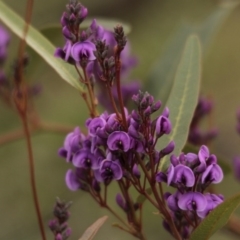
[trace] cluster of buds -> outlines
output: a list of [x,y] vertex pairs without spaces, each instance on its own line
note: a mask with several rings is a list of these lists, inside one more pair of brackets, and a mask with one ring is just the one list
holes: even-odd
[[[194,228],[198,226],[199,222],[204,218],[218,205],[223,202],[223,196],[209,193],[204,193],[210,184],[216,184],[221,182],[223,178],[223,174],[222,170],[218,164],[216,156],[212,154],[210,155],[208,148],[204,145],[200,147],[198,154],[191,153],[185,154],[182,153],[179,157],[172,155],[170,159],[171,163],[166,173],[160,171],[156,176],[156,182],[165,182],[169,185],[177,189],[175,193],[165,193],[165,198],[179,232],[184,239],[188,239],[191,232]],[[170,228],[165,220],[163,224],[168,231]]]
[[217,129],[213,128],[208,130],[209,131],[203,132],[200,128],[200,123],[204,117],[208,116],[211,112],[213,107],[213,103],[209,100],[202,97],[201,97],[198,102],[190,127],[189,135],[188,137],[188,141],[193,144],[196,145],[200,146],[201,145],[206,144],[217,136],[218,132]]
[[53,214],[55,218],[49,221],[49,227],[53,233],[55,238],[53,239],[56,240],[67,240],[71,234],[71,228],[68,227],[67,221],[69,218],[70,214],[68,210],[71,205],[71,202],[67,203],[64,202],[57,198],[56,203],[54,207]]

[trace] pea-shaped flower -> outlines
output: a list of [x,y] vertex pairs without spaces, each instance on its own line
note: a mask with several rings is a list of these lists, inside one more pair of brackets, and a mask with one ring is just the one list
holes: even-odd
[[90,150],[86,149],[81,149],[81,150],[77,152],[74,156],[72,161],[74,166],[76,167],[83,168],[90,168],[95,169],[99,168],[97,158],[95,155],[90,152]]
[[105,160],[100,164],[100,168],[95,171],[95,176],[96,180],[100,182],[105,182],[103,183],[108,184],[113,180],[119,180],[121,179],[123,175],[121,167],[118,161]]
[[206,208],[207,204],[207,201],[204,195],[198,192],[189,192],[184,194],[179,197],[178,204],[179,208],[183,210],[196,211],[202,211]]
[[55,51],[54,56],[58,58],[60,58],[64,60],[69,63],[75,63],[74,59],[71,56],[71,51],[72,45],[71,41],[67,40],[62,50],[62,48],[57,48]]
[[195,177],[193,172],[189,167],[179,164],[181,165],[177,165],[174,170],[174,175],[172,181],[173,182],[182,186],[191,187],[194,185],[195,181]]
[[131,143],[129,135],[125,132],[121,131],[116,131],[112,133],[111,133],[108,138],[107,143],[109,149],[113,151],[121,150],[125,152],[127,152],[130,148],[130,143]]
[[202,183],[220,183],[222,181],[223,177],[223,172],[221,168],[218,164],[211,164],[211,166],[210,164],[204,172],[203,171],[202,178]]
[[216,194],[212,194],[209,193],[205,194],[205,197],[207,201],[207,205],[205,209],[202,211],[198,211],[197,213],[200,218],[204,218],[216,207],[221,203],[223,202],[223,199],[217,195]]
[[73,45],[71,49],[71,55],[76,62],[80,62],[82,60],[86,60],[91,61],[96,59],[95,54],[94,56],[94,51],[96,50],[95,46],[92,42],[88,41],[83,41],[85,42],[78,42]]
[[102,117],[98,117],[93,119],[92,119],[88,125],[89,134],[92,136],[95,136],[98,130],[103,129],[106,124],[106,120]]
[[69,169],[66,174],[65,178],[66,184],[69,189],[73,191],[75,191],[79,189],[81,184],[80,183],[78,180],[77,176],[76,175],[73,171],[72,169]]

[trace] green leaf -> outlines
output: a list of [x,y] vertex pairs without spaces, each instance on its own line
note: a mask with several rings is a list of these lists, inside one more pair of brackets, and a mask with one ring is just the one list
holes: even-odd
[[88,228],[86,230],[82,236],[79,240],[92,240],[101,227],[107,219],[108,217],[109,216],[104,216],[100,218],[95,222]]
[[[83,91],[83,89],[79,81],[79,77],[73,66],[66,63],[60,59],[54,57],[55,48],[49,40],[48,40],[38,31],[30,25],[28,33],[26,39],[27,44],[43,58],[59,75],[63,79],[78,90]],[[23,30],[25,25],[25,21],[0,0],[0,20],[10,28],[18,37],[23,38]]]
[[215,9],[205,21],[198,25],[186,22],[181,23],[178,30],[173,35],[169,41],[159,59],[157,59],[147,79],[146,78],[144,89],[145,89],[162,102],[163,105],[166,105],[167,100],[173,86],[174,78],[184,45],[188,36],[194,33],[198,35],[200,39],[203,51],[205,53],[222,24],[232,11],[239,3],[228,4],[230,5],[223,7],[223,6],[215,8]]
[[190,34],[189,27],[182,26],[178,32],[174,36],[168,45],[165,49],[166,49],[159,60],[157,60],[152,69],[149,76],[145,82],[144,90],[145,89],[162,102],[163,105],[165,105],[170,93],[174,82],[174,78],[176,71],[181,55],[183,49],[187,38]]
[[240,194],[238,194],[226,200],[221,204],[216,207],[200,224],[194,231],[191,235],[190,240],[206,240],[210,238],[214,233],[225,225],[229,219],[231,215],[239,205],[240,203]]
[[[171,134],[158,143],[157,148],[161,147],[163,142],[165,147],[169,141],[174,140],[175,146],[174,152],[177,156],[181,152],[187,140],[189,129],[190,124],[197,104],[199,92],[200,85],[201,69],[201,49],[198,37],[192,34],[187,40],[176,74],[170,96],[167,101],[167,105],[170,110],[170,118],[173,128]],[[161,162],[161,170],[166,162],[166,158],[165,157]],[[161,146],[158,146],[160,142]]]
[[[143,203],[145,202],[146,198],[143,194],[140,194],[137,198],[136,203],[144,204]],[[151,188],[147,188],[146,191],[147,194],[150,195],[152,194],[152,189]]]
[[[222,169],[224,173],[224,175],[226,175],[232,172],[231,166],[229,165],[227,160],[226,160],[221,156],[217,155],[218,164],[219,164]],[[199,150],[199,148],[195,146],[194,146],[191,144],[188,143],[184,146],[183,151],[185,153],[191,152],[197,154]]]

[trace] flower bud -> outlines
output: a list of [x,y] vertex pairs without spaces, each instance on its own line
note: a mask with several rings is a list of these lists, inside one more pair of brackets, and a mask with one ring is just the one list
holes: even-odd
[[82,6],[80,12],[80,20],[81,22],[87,17],[88,13],[88,9],[86,7]]
[[126,207],[127,209],[126,204],[126,203],[121,194],[118,193],[116,196],[116,201],[119,206],[125,211],[126,211]]
[[171,141],[165,148],[161,150],[161,154],[165,155],[169,154],[174,150],[175,146],[175,145],[174,141]]
[[155,102],[151,107],[152,113],[160,109],[161,106],[161,102],[159,101]]
[[141,172],[140,172],[138,167],[137,164],[134,164],[133,169],[133,173],[135,177],[140,178],[141,176]]
[[62,32],[65,37],[66,38],[72,41],[76,40],[75,39],[74,33],[73,35],[71,32],[71,30],[70,32],[67,26],[64,26],[62,30]]
[[165,116],[161,116],[157,119],[156,124],[156,133],[157,137],[161,137],[164,134],[169,134],[171,132],[171,128],[172,128],[170,120],[166,117]]

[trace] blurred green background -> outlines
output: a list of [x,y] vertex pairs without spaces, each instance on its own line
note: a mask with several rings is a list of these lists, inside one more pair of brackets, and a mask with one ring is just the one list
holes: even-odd
[[[230,4],[222,4],[231,1],[187,0],[176,1],[172,0],[131,1],[123,0],[104,0],[100,1],[86,0],[81,2],[88,8],[90,17],[97,16],[121,19],[132,26],[132,31],[129,36],[133,52],[139,59],[139,65],[132,75],[133,79],[139,79],[146,82],[156,62],[161,62],[163,57],[170,51],[172,56],[164,69],[173,69],[169,72],[174,76],[174,64],[180,47],[185,35],[192,31],[201,35],[204,50],[201,94],[209,96],[214,100],[215,108],[213,119],[213,125],[219,128],[220,134],[211,146],[212,152],[223,155],[230,164],[234,155],[240,155],[240,139],[235,130],[236,121],[235,112],[240,103],[240,30],[239,26],[240,18],[240,6],[236,5],[233,9]],[[70,192],[66,187],[64,181],[65,173],[69,166],[65,161],[57,156],[57,150],[63,144],[64,135],[43,132],[34,135],[32,138],[37,180],[38,192],[45,225],[52,216],[51,211],[57,196],[68,201],[72,199],[71,217],[69,222],[73,229],[73,235],[71,239],[77,239],[90,224],[103,215],[109,215],[109,219],[94,239],[109,240],[132,239],[134,238],[111,226],[111,222],[118,222],[107,212],[98,208],[93,200],[86,194],[82,192]],[[0,146],[0,239],[13,240],[17,239],[24,240],[40,239],[29,183],[29,172],[26,148],[24,139]],[[43,92],[35,101],[36,108],[44,120],[75,126],[84,126],[84,122],[87,116],[87,112],[77,91],[60,79],[52,69],[32,55],[32,66],[27,77],[31,83],[40,83],[43,87]],[[66,2],[65,0],[35,0],[32,23],[35,27],[40,28],[53,23],[58,23]],[[146,204],[146,208],[144,212],[145,230],[148,239],[172,239],[169,235],[163,232],[159,216],[152,214],[155,210]],[[16,114],[1,103],[0,108],[0,135],[19,128],[21,124]],[[232,195],[240,190],[240,186],[230,174],[217,189],[227,197]],[[21,15],[24,15],[26,1],[7,0],[5,2]],[[19,40],[16,36],[12,35],[8,65],[5,70],[10,70],[10,62],[14,59]],[[212,237],[212,239],[240,239],[225,229]],[[46,228],[48,239],[52,239],[51,232]],[[117,191],[113,184],[112,195]],[[159,75],[158,81],[165,81]],[[113,197],[112,204],[117,208]],[[63,39],[54,39],[61,43]],[[169,50],[176,48],[176,53]]]

